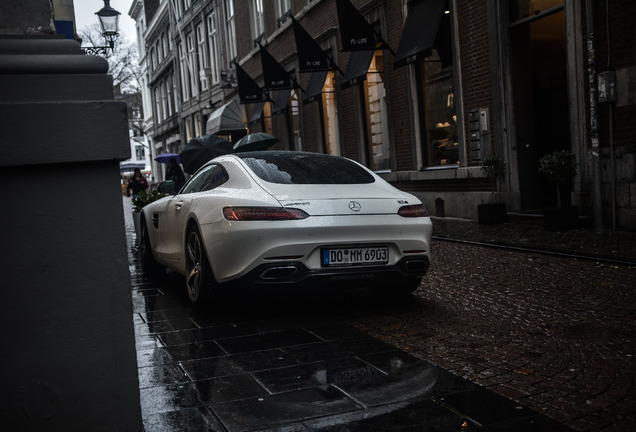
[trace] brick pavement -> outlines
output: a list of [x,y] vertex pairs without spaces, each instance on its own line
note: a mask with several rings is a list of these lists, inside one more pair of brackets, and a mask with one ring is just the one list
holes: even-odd
[[352,323],[363,330],[416,356],[425,359],[582,431],[630,431],[636,429],[636,268],[548,255],[489,248],[437,240],[433,242],[432,266],[415,299],[351,318]]

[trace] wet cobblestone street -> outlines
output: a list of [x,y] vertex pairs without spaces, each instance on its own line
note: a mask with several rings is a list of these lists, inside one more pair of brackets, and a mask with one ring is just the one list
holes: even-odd
[[391,430],[478,431],[572,431],[633,431],[636,424],[636,322],[636,267],[436,240],[433,244],[433,265],[415,295],[389,301],[364,290],[343,293],[278,296],[230,297],[199,312],[188,305],[182,277],[169,273],[159,282],[148,281],[138,267],[129,199],[124,198],[131,280],[142,411],[146,432],[159,431],[380,431]]
[[630,431],[636,429],[636,268],[558,257],[438,241],[433,244],[433,265],[416,295],[417,301],[352,319],[357,327],[395,346],[539,411],[582,431]]

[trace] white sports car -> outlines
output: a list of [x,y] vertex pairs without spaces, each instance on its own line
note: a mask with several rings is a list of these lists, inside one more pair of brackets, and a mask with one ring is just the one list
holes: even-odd
[[[216,290],[240,284],[281,285],[321,281],[344,280],[351,284],[361,280],[383,291],[409,293],[416,289],[429,267],[432,225],[426,209],[416,197],[395,188],[362,165],[345,158],[315,153],[276,151],[264,151],[232,154],[217,157],[199,169],[180,191],[143,207],[141,221],[140,260],[145,273],[157,275],[168,267],[185,276],[188,296],[192,303],[201,304]],[[159,190],[169,191],[171,184],[164,181]]]

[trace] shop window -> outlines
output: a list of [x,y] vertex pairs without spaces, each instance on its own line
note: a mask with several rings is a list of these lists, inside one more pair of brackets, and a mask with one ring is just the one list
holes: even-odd
[[323,88],[322,97],[322,114],[325,149],[326,153],[333,155],[340,155],[339,134],[337,112],[336,97],[335,76],[333,71],[330,71],[327,75]]
[[511,22],[513,22],[536,16],[550,11],[551,9],[563,6],[564,2],[563,0],[510,0],[510,12]]
[[370,65],[364,83],[366,125],[367,129],[367,153],[369,160],[369,166],[373,171],[390,170],[390,143],[388,131],[388,123],[386,95],[383,70],[384,66],[383,57],[383,52],[377,49]]
[[423,132],[422,151],[425,166],[429,167],[444,166],[457,166],[459,162],[459,146],[457,132],[457,115],[455,107],[455,96],[451,36],[450,14],[444,14],[441,19],[436,39],[430,55],[417,63],[419,94],[419,101],[422,113],[420,120]]
[[289,123],[291,130],[291,135],[293,140],[292,149],[298,151],[302,150],[301,130],[300,123],[300,110],[299,95],[298,91],[294,89],[290,94],[289,107]]
[[263,116],[264,132],[265,132],[271,135],[273,134],[273,130],[272,111],[271,103],[267,102],[263,105]]
[[192,121],[191,117],[186,117],[185,120],[186,137],[186,141],[188,142],[194,137],[193,134]]
[[202,136],[202,127],[201,116],[198,112],[195,116],[194,125],[195,123],[195,135],[198,136]]

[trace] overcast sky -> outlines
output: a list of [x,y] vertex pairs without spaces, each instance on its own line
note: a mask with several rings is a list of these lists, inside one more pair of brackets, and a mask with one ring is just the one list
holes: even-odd
[[[76,32],[78,33],[86,27],[88,27],[99,22],[96,13],[104,7],[104,0],[74,0],[74,7],[76,26]],[[129,43],[136,43],[135,21],[127,14],[132,4],[132,0],[110,0],[110,6],[121,14],[119,17],[119,33],[124,36]]]

